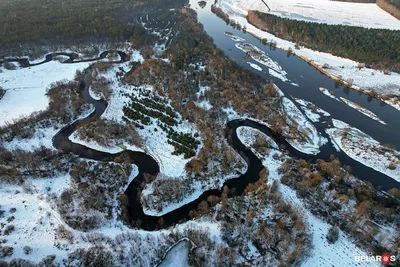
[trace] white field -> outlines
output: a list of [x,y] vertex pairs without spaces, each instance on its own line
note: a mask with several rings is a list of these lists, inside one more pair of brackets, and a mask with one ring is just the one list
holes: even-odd
[[[339,120],[333,119],[334,128],[328,129],[326,131],[329,135],[335,147],[339,148],[345,152],[348,156],[357,161],[400,182],[400,152],[386,147],[382,145],[371,137],[358,129],[351,126]],[[394,167],[393,169],[388,168],[390,163],[392,163]],[[347,133],[346,137],[343,137],[343,133]]]
[[[302,200],[298,198],[295,191],[286,185],[280,184],[279,189],[285,202],[290,203],[302,215],[305,222],[309,229],[312,236],[311,240],[313,248],[309,256],[302,265],[305,267],[311,266],[315,267],[336,266],[355,266],[354,256],[358,255],[366,255],[366,253],[356,246],[345,233],[340,230],[339,239],[335,244],[328,244],[326,237],[328,230],[333,226],[312,214],[305,206]],[[268,183],[271,184],[276,180],[280,181],[281,177],[278,170],[282,162],[273,158],[274,154],[283,155],[280,151],[272,148],[267,155],[262,155],[253,149],[251,140],[258,134],[265,135],[258,130],[247,127],[238,127],[237,132],[238,136],[245,146],[249,147],[263,162],[263,164],[269,171]],[[371,263],[361,262],[356,266],[379,266],[379,263]],[[268,141],[271,142],[270,138],[266,137]]]
[[82,70],[88,67],[90,63],[61,64],[59,61],[52,61],[41,65],[27,68],[22,68],[15,70],[0,69],[0,86],[7,91],[3,98],[0,101],[0,126],[3,126],[7,123],[22,117],[28,116],[34,112],[45,110],[48,106],[49,102],[45,92],[52,83],[66,79],[71,81],[74,77],[77,70]]
[[[344,58],[336,57],[331,54],[317,51],[305,48],[295,49],[295,44],[275,36],[267,32],[264,32],[248,23],[246,18],[248,10],[258,10],[262,11],[262,8],[257,8],[258,5],[262,5],[262,2],[257,0],[218,0],[216,6],[220,8],[228,15],[230,19],[241,25],[246,27],[246,31],[262,39],[266,38],[269,41],[276,41],[278,48],[285,50],[293,49],[293,53],[312,61],[319,66],[329,66],[326,70],[333,76],[352,83],[355,89],[363,88],[364,89],[375,89],[379,95],[392,94],[400,95],[400,74],[392,72],[387,75],[381,71],[368,68],[358,68],[359,62]],[[363,25],[368,25],[380,16],[373,15],[371,19],[369,13],[363,13],[359,11],[363,9],[361,5],[365,5],[370,8],[375,6],[373,4],[355,4],[361,7],[353,10],[356,15],[359,12],[360,16],[368,17],[368,23]],[[341,4],[346,5],[351,3],[338,2],[323,0],[308,0],[313,3],[320,2],[327,5],[333,4],[334,5]],[[287,4],[287,8],[291,10],[292,6],[288,3],[294,3],[294,1],[288,0],[279,1],[273,0],[270,7],[273,9],[273,3]],[[396,29],[400,29],[400,21],[395,20],[394,24]],[[344,17],[353,19],[354,15],[345,15]],[[390,104],[396,108],[400,109],[400,107],[388,102]],[[388,14],[376,7],[381,12],[390,17]],[[300,0],[296,2],[309,2],[304,0]],[[391,25],[391,23],[385,23],[384,26]],[[314,13],[319,15],[319,12]]]
[[278,16],[295,20],[299,20],[319,23],[355,26],[370,28],[378,28],[396,30],[400,30],[400,21],[395,18],[383,10],[375,4],[353,3],[340,2],[325,0],[269,0],[265,1],[271,9],[269,13],[267,7],[259,0],[221,0],[228,5],[232,5],[237,12],[245,13],[249,10],[256,10],[261,12],[268,13]]

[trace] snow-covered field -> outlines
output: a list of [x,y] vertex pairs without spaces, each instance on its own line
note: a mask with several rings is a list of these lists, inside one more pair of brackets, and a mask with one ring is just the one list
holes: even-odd
[[395,18],[383,10],[375,4],[353,3],[349,3],[337,1],[323,0],[270,0],[266,1],[271,10],[270,12],[264,3],[259,0],[222,0],[224,4],[229,6],[236,11],[243,14],[250,10],[256,10],[261,12],[268,13],[278,16],[295,20],[299,20],[313,22],[329,24],[335,24],[373,28],[379,28],[396,30],[400,30],[400,21]]
[[382,145],[371,137],[358,129],[351,126],[341,121],[333,119],[334,128],[328,129],[325,131],[329,134],[332,141],[336,147],[342,149],[348,156],[361,163],[376,170],[377,171],[387,175],[395,180],[400,182],[400,152]]
[[[168,230],[149,232],[141,230],[134,230],[126,226],[118,220],[115,213],[112,222],[106,224],[100,229],[84,232],[72,229],[66,224],[60,215],[52,199],[52,195],[59,197],[62,192],[71,186],[70,175],[65,175],[57,177],[42,179],[28,179],[22,186],[2,183],[0,187],[0,196],[1,210],[6,211],[0,220],[5,226],[14,225],[14,230],[9,232],[3,245],[13,247],[13,254],[5,258],[6,262],[18,258],[26,259],[36,263],[40,262],[43,258],[51,254],[56,256],[53,263],[63,265],[62,260],[67,258],[68,254],[79,248],[88,248],[94,246],[92,239],[99,236],[101,240],[95,241],[96,245],[101,245],[110,250],[115,247],[123,235],[138,236],[142,243],[138,244],[124,243],[122,247],[129,249],[138,249],[137,244],[146,253],[140,256],[145,262],[157,257],[154,245],[158,247],[166,245],[165,237],[172,231]],[[219,224],[208,222],[197,222],[191,221],[172,228],[176,232],[180,232],[187,228],[206,229],[211,239],[220,240]],[[61,239],[56,230],[62,225],[69,233],[69,237]],[[29,254],[25,254],[23,248],[28,245],[32,250]],[[132,177],[137,176],[137,168],[133,168]],[[108,243],[107,239],[112,239],[112,244]],[[144,262],[142,266],[151,266]],[[171,256],[177,255],[173,252]],[[152,245],[152,241],[157,243]],[[159,240],[163,243],[158,244]]]
[[[280,184],[279,189],[285,202],[290,203],[303,217],[312,235],[312,241],[313,249],[310,253],[310,257],[306,259],[302,266],[306,267],[311,266],[318,266],[322,267],[329,266],[355,266],[355,256],[360,255],[365,255],[367,254],[355,245],[344,232],[340,231],[339,238],[337,242],[333,244],[329,244],[326,237],[329,229],[333,226],[312,214],[305,206],[302,200],[298,198],[295,191],[286,185]],[[281,176],[278,171],[281,164],[281,160],[275,159],[274,155],[283,155],[280,151],[272,148],[266,155],[263,155],[253,149],[251,139],[256,135],[266,136],[257,130],[246,127],[238,127],[237,132],[239,139],[257,155],[263,161],[263,165],[269,170],[268,184],[272,184],[276,180],[280,180]],[[356,266],[379,266],[379,263],[373,263],[361,262]]]
[[[228,15],[230,19],[241,25],[246,27],[246,31],[262,39],[266,39],[277,43],[277,47],[286,50],[292,49],[293,53],[321,67],[326,66],[325,70],[333,77],[347,81],[351,83],[353,88],[357,89],[361,88],[366,89],[375,89],[379,95],[392,94],[400,95],[400,74],[396,73],[390,73],[387,75],[381,71],[368,68],[359,68],[359,63],[353,60],[337,57],[331,54],[312,50],[305,48],[295,49],[295,44],[275,36],[267,32],[264,32],[247,22],[246,18],[248,10],[263,10],[258,8],[258,5],[263,5],[261,1],[251,0],[218,0],[216,6],[220,8]],[[282,1],[275,0],[272,2],[268,1],[269,6],[273,9],[274,3],[280,2],[286,5],[289,10],[297,1],[286,0]],[[308,0],[316,5],[319,2],[326,4],[339,4],[348,5],[353,3],[347,3],[323,0]],[[363,9],[354,9],[353,13],[358,13],[363,17],[369,17],[370,12],[365,14],[359,11]],[[380,16],[370,15],[375,18],[368,18],[368,23],[363,25],[368,25]],[[365,5],[371,8],[375,4],[355,4],[360,6]],[[352,18],[352,21],[358,21],[351,15],[349,17],[348,14],[342,17]],[[393,18],[397,23],[395,28],[400,28],[400,21]],[[381,10],[376,6],[377,9],[390,17],[392,17]],[[287,3],[292,1],[292,6]],[[389,22],[383,25],[391,25]],[[327,12],[332,12],[328,8]],[[309,2],[305,0],[300,0],[300,1]],[[321,14],[317,12],[313,14]],[[377,20],[380,22],[383,20]]]
[[2,68],[0,72],[0,86],[7,91],[5,95],[0,101],[0,126],[3,126],[7,123],[22,117],[28,116],[34,112],[40,111],[46,109],[48,106],[48,99],[46,95],[46,90],[52,83],[66,79],[71,81],[74,77],[77,70],[82,70],[88,67],[90,63],[62,64],[57,61],[52,61],[41,65],[27,68],[22,68],[15,70],[7,70]]

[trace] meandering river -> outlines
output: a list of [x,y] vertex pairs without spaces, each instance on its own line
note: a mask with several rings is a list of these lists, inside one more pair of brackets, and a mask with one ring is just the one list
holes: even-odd
[[[313,67],[296,56],[288,56],[286,52],[264,46],[254,37],[230,26],[211,12],[210,7],[213,1],[209,1],[207,5],[201,8],[196,1],[192,0],[191,4],[196,10],[200,21],[209,35],[213,38],[216,45],[223,50],[229,58],[234,59],[244,68],[262,75],[266,80],[270,78],[265,67],[262,73],[254,69],[243,58],[243,52],[237,49],[234,42],[223,33],[229,31],[262,49],[288,73],[288,78],[299,85],[298,87],[274,78],[274,81],[286,95],[291,95],[311,102],[327,111],[334,117],[362,130],[380,142],[394,144],[400,148],[400,123],[400,112],[382,102],[367,96],[344,86],[339,86],[331,79],[322,74]],[[239,153],[245,155],[248,160],[248,168],[246,173],[234,179],[226,181],[224,185],[231,189],[235,188],[235,195],[241,195],[249,183],[256,182],[263,167],[262,162],[249,150],[241,143],[236,133],[236,129],[241,126],[248,126],[260,130],[273,138],[277,143],[285,146],[293,157],[297,157],[313,161],[319,158],[328,160],[330,155],[334,154],[343,163],[352,167],[352,173],[359,178],[370,181],[375,185],[385,189],[400,187],[398,182],[386,176],[353,160],[342,152],[338,152],[329,144],[322,147],[320,154],[313,156],[304,154],[291,147],[283,137],[273,132],[267,127],[256,122],[247,120],[235,120],[228,122],[226,134],[231,133],[232,147]],[[113,154],[95,150],[70,141],[69,136],[77,129],[78,125],[84,125],[94,118],[100,117],[106,109],[108,103],[103,100],[95,100],[90,96],[85,76],[92,69],[89,67],[84,73],[80,88],[82,97],[86,102],[94,105],[95,109],[87,118],[75,122],[63,128],[53,139],[53,145],[58,149],[75,154],[83,158],[101,161],[113,161],[120,153]],[[140,200],[137,196],[144,173],[157,174],[160,170],[156,161],[148,154],[141,152],[126,151],[130,158],[139,168],[139,174],[131,183],[125,193],[130,197],[129,215],[131,220],[137,226],[146,230],[156,230],[160,217],[145,215]],[[162,216],[164,223],[163,227],[167,227],[189,219],[189,212],[197,208],[198,204],[212,195],[221,196],[221,190],[210,190],[205,192],[197,199],[185,205]],[[345,97],[371,110],[388,124],[383,125],[365,116],[344,104],[325,96],[319,90],[320,86],[335,91],[336,95]],[[69,53],[49,54],[44,61],[38,64],[44,64],[52,59],[53,55],[62,55],[70,57],[64,63],[73,63],[77,56]],[[331,123],[327,121],[326,123],[315,123],[317,129],[325,136],[324,129]],[[91,61],[103,58],[109,53],[104,52],[97,59],[85,60]],[[121,61],[125,61],[127,57],[120,51]],[[34,66],[27,61],[27,66]]]

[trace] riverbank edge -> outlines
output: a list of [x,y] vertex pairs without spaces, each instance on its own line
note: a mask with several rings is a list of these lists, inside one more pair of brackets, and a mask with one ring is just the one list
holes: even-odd
[[[387,104],[400,111],[400,100],[392,100],[396,98],[400,98],[400,95],[386,94],[380,95],[376,94],[376,91],[360,87],[348,82],[329,72],[322,66],[318,65],[315,61],[295,52],[295,49],[286,48],[278,45],[275,46],[283,51],[284,51],[300,58],[306,62],[311,65],[323,74],[327,76],[336,82],[355,90],[366,94],[371,97],[384,102]],[[247,33],[251,35],[261,41],[264,39],[252,32],[246,30],[245,25],[241,25],[230,19],[229,15],[220,8],[212,4],[211,11],[226,22],[239,27]],[[264,32],[266,32],[255,25],[249,22],[246,15],[246,21],[253,26],[258,29]]]

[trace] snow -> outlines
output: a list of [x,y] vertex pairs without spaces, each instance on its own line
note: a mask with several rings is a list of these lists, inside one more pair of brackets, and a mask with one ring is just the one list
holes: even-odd
[[379,118],[376,114],[369,110],[356,103],[353,102],[345,98],[341,97],[340,98],[344,103],[360,112],[361,113],[371,118],[372,119],[377,121],[381,123],[382,124],[386,125],[386,123]]
[[[14,248],[13,255],[3,260],[10,261],[13,259],[20,258],[29,260],[35,263],[39,262],[45,257],[52,254],[56,256],[55,261],[55,265],[62,265],[62,259],[66,259],[68,254],[79,248],[88,248],[94,245],[87,236],[103,235],[114,240],[112,243],[100,243],[110,250],[118,236],[122,234],[137,234],[145,238],[154,238],[162,242],[166,242],[164,237],[169,235],[171,231],[180,232],[188,228],[195,229],[203,229],[208,232],[210,238],[217,241],[220,240],[220,224],[204,221],[190,221],[176,226],[171,229],[150,232],[139,230],[131,229],[118,220],[117,214],[113,212],[114,220],[112,223],[106,223],[102,228],[86,232],[82,232],[71,228],[64,222],[57,209],[52,199],[52,195],[58,196],[65,190],[72,186],[69,175],[62,175],[58,177],[42,179],[29,179],[22,185],[16,185],[1,183],[0,190],[0,196],[1,210],[6,211],[0,219],[5,226],[14,225],[15,230],[8,234],[6,238],[6,242],[2,246],[10,246]],[[71,233],[71,240],[64,240],[57,237],[57,228],[62,225]],[[159,257],[151,254],[155,251],[153,247],[149,247],[148,250],[149,255],[143,255],[144,258]],[[29,246],[34,250],[27,256],[23,250],[23,246]],[[136,176],[138,172],[137,168],[134,168],[130,180]],[[144,243],[140,243],[141,246],[148,246],[145,240]],[[177,255],[176,249],[170,256]],[[133,245],[127,244],[128,251]],[[15,212],[10,211],[11,208],[16,208]],[[13,219],[7,220],[13,215]]]
[[[295,139],[287,138],[287,142],[299,151],[308,154],[312,154],[316,155],[320,152],[319,148],[323,145],[329,141],[320,135],[315,127],[303,114],[292,101],[285,97],[283,97],[282,102],[284,110],[287,115],[286,120],[287,125],[297,125],[297,130],[302,133],[306,135],[307,141],[305,142],[301,142]],[[288,126],[286,126],[283,131],[286,135],[286,137],[290,135]]]
[[263,51],[256,46],[252,44],[248,43],[236,43],[235,46],[240,50],[241,50],[247,54],[254,60],[259,63],[269,68],[269,74],[283,81],[284,82],[288,82],[289,80],[286,76],[287,74],[278,63],[274,61]]
[[275,141],[267,135],[258,130],[251,127],[245,126],[241,126],[236,129],[237,135],[239,139],[245,146],[250,147],[253,143],[256,137],[256,136],[260,135],[264,138],[271,148],[278,149],[279,147]]
[[212,109],[213,106],[210,104],[209,100],[204,100],[200,102],[196,102],[195,105],[198,107],[208,111],[208,110]]
[[232,38],[230,39],[237,42],[241,41],[245,41],[245,39],[235,35],[229,32],[225,32],[224,34],[229,37]]
[[[364,165],[374,169],[400,182],[400,152],[382,145],[371,137],[358,129],[351,126],[339,120],[333,119],[334,128],[328,129],[326,131],[329,135],[333,144],[345,152],[348,156]],[[394,169],[390,169],[389,166],[392,162]],[[344,137],[343,134],[347,134]]]
[[189,241],[184,240],[182,241],[181,241],[177,244],[172,247],[172,248],[167,254],[164,260],[157,266],[160,267],[186,267],[190,266],[189,263]]
[[330,92],[325,88],[319,88],[320,91],[325,95],[340,102],[341,101]]
[[110,140],[109,139],[110,143],[108,146],[104,146],[100,144],[94,140],[84,140],[80,138],[76,130],[69,138],[69,140],[75,143],[80,144],[87,147],[92,149],[109,153],[117,153],[121,152],[125,150],[138,151],[143,151],[142,149],[134,145],[126,143],[127,142],[118,142],[118,145],[114,140]]
[[[280,184],[279,189],[285,202],[290,204],[301,214],[309,229],[312,236],[312,244],[313,248],[309,256],[302,265],[303,267],[312,266],[318,266],[322,267],[329,266],[355,266],[355,255],[366,255],[366,253],[356,246],[345,233],[340,230],[339,238],[338,241],[333,244],[329,244],[326,238],[328,230],[333,226],[312,214],[305,206],[302,200],[298,198],[295,191],[286,185]],[[247,140],[248,136],[244,135],[238,135],[239,138],[245,146],[250,148],[262,161],[264,166],[267,168],[269,173],[268,182],[271,185],[275,180],[280,181],[281,177],[278,170],[282,162],[278,158],[282,157],[283,155],[281,151],[275,149],[271,149],[268,154],[264,155],[258,152],[253,148],[252,143]],[[379,266],[379,263],[368,263],[361,263],[357,266]],[[259,131],[254,129],[251,131],[253,136],[256,134],[263,134]],[[274,157],[274,155],[278,155],[280,157]]]
[[[50,149],[54,149],[52,139],[57,133],[64,125],[53,124],[47,128],[40,128],[36,127],[33,136],[29,138],[21,139],[14,138],[11,142],[4,142],[3,145],[6,149],[11,150],[21,149],[32,152],[36,149],[43,147]],[[94,106],[90,104],[89,108],[76,119],[72,122],[83,119],[87,117],[95,110]]]
[[50,62],[37,66],[27,68],[23,68],[15,70],[7,70],[3,69],[0,78],[0,86],[7,91],[3,98],[0,101],[0,126],[4,126],[7,122],[11,122],[22,117],[28,116],[34,112],[45,110],[48,107],[49,101],[46,95],[46,90],[52,83],[63,80],[72,80],[74,77],[77,70],[82,70],[88,67],[90,63],[63,64],[57,61],[50,61]]
[[[45,199],[43,192],[47,191],[43,186],[49,182],[39,181],[38,186],[36,191],[34,186],[30,186],[34,191],[33,195],[23,191],[23,187],[3,184],[0,189],[0,195],[1,209],[8,211],[12,208],[16,208],[16,213],[7,212],[1,221],[7,224],[6,218],[14,215],[14,219],[8,225],[15,225],[15,230],[7,236],[7,243],[5,244],[14,248],[13,258],[23,258],[38,262],[47,255],[54,254],[59,257],[66,257],[67,251],[59,249],[53,245],[57,240],[53,230],[62,223],[59,220],[59,215],[54,216],[55,211],[50,206]],[[58,178],[53,178],[53,184],[60,189],[67,184],[66,180],[70,177],[60,177]],[[29,245],[33,250],[30,255],[26,255],[23,251],[23,247]],[[75,246],[71,244],[71,249]],[[56,189],[52,189],[54,192]]]
[[247,62],[251,67],[259,71],[262,71],[262,69],[259,65],[249,62]]
[[337,2],[326,0],[272,0],[266,1],[271,11],[259,0],[218,0],[218,4],[228,7],[241,14],[246,15],[249,10],[255,10],[290,19],[328,24],[334,24],[356,26],[370,28],[376,28],[400,30],[400,21],[390,15],[375,4]]
[[313,122],[319,122],[321,118],[321,116],[327,117],[331,116],[329,113],[316,106],[312,103],[304,100],[302,99],[295,99],[296,102],[301,105],[301,107],[304,111],[307,117]]
[[[295,43],[279,38],[267,32],[264,32],[247,22],[247,10],[263,10],[262,2],[257,0],[218,0],[216,6],[222,9],[230,18],[238,24],[246,27],[246,31],[261,39],[268,39],[269,41],[276,42],[278,48],[289,51],[307,61],[320,67],[329,66],[323,70],[330,76],[335,79],[341,79],[350,82],[353,89],[360,90],[360,88],[376,90],[379,95],[392,94],[400,95],[400,74],[394,72],[386,74],[382,71],[363,67],[359,69],[360,63],[352,60],[335,56],[331,54],[317,51],[305,48],[294,49]],[[375,12],[363,13],[358,13],[363,17],[368,18],[367,23],[358,26],[371,25],[371,22],[375,20],[381,22],[380,16],[374,14],[372,19],[369,15]],[[324,5],[329,4],[355,5],[352,3],[346,3],[334,1],[322,0],[308,0],[314,4],[320,1]],[[361,6],[351,12],[363,10],[363,6],[369,8],[374,7],[374,4],[355,4]],[[278,0],[273,0],[273,2],[268,1],[268,5],[273,9]],[[400,21],[396,20],[396,27],[400,28]],[[382,25],[389,27],[391,23],[382,23]],[[294,0],[285,0],[281,3],[287,3]],[[376,7],[379,11],[391,17],[383,11]],[[332,12],[328,7],[325,12]],[[320,16],[321,13],[315,12],[315,15]],[[347,14],[344,18],[352,17]],[[307,2],[307,0],[300,0],[298,1]],[[292,8],[293,6],[287,7]]]

